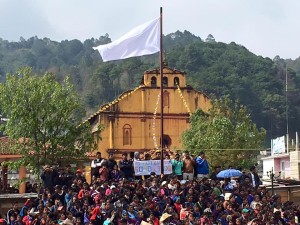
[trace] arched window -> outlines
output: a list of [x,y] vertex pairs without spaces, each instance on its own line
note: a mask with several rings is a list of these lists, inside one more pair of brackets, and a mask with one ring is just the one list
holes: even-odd
[[174,87],[177,87],[177,85],[180,86],[179,79],[180,78],[176,77],[174,79]]
[[163,85],[164,87],[168,87],[168,78],[167,77],[163,77]]
[[168,91],[164,91],[163,96],[163,105],[164,107],[168,107],[169,108],[170,107],[169,102],[169,92]]
[[155,77],[151,77],[151,87],[156,87],[157,85],[157,78]]
[[132,129],[130,125],[129,124],[125,124],[123,127],[123,145],[131,145],[132,143]]

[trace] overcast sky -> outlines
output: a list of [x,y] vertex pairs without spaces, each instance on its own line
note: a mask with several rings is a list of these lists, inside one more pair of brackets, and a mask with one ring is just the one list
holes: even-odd
[[82,41],[92,37],[97,38],[107,33],[113,41],[136,26],[153,19],[159,16],[159,7],[163,6],[163,31],[165,35],[178,30],[182,31],[187,30],[203,39],[209,34],[213,35],[217,41],[228,43],[233,41],[244,46],[256,54],[273,59],[277,54],[282,58],[290,58],[294,59],[300,56],[300,50],[299,46],[300,40],[300,0],[0,0],[0,38],[11,41],[18,41],[21,36],[27,39],[35,35],[41,38],[47,37],[55,41],[78,39]]

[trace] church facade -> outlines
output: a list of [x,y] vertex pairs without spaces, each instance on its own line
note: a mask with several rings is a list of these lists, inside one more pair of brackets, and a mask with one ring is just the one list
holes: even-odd
[[[95,134],[100,124],[104,125],[104,129],[100,135],[102,140],[97,142],[97,149],[94,151],[100,151],[104,157],[107,157],[108,153],[112,152],[120,159],[122,152],[148,152],[154,149],[160,149],[160,145],[161,141],[160,136],[161,116],[160,103],[160,69],[155,69],[144,73],[141,86],[120,95],[119,98],[110,103],[101,106],[99,110],[86,120],[91,124],[93,134]],[[181,133],[190,127],[189,119],[190,114],[199,109],[207,112],[211,105],[209,98],[201,92],[195,90],[190,86],[186,85],[186,73],[178,70],[165,67],[163,69],[163,93],[164,107],[163,111],[164,115],[164,128],[163,143],[165,148],[174,151],[183,149],[181,141]]]

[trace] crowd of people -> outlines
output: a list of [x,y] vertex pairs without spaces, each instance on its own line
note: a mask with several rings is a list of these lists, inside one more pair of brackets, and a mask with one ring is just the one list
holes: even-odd
[[[41,176],[43,183],[43,188],[38,198],[34,199],[28,199],[24,205],[19,206],[16,202],[1,220],[0,224],[19,225],[50,225],[55,224],[64,225],[110,225],[209,225],[218,224],[222,225],[249,224],[253,225],[258,224],[262,225],[273,224],[298,224],[298,219],[300,215],[300,207],[288,201],[284,203],[279,195],[271,195],[267,189],[261,185],[255,166],[250,167],[249,173],[243,170],[243,175],[235,179],[228,178],[220,179],[217,175],[222,167],[216,166],[211,172],[204,152],[200,152],[197,157],[192,157],[187,152],[171,156],[166,154],[164,157],[171,160],[173,174],[164,175],[152,173],[142,176],[135,176],[133,164],[134,160],[148,160],[152,158],[147,154],[142,156],[138,153],[132,154],[129,158],[127,153],[122,153],[122,159],[117,162],[111,153],[108,159],[102,158],[99,151],[91,164],[92,172],[92,178],[89,184],[79,168],[74,174],[69,165],[56,170],[46,165]],[[161,156],[158,153],[156,160]]]

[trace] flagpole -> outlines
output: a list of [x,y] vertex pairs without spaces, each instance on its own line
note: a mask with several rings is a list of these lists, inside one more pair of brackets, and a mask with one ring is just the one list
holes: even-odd
[[164,174],[164,170],[163,147],[164,140],[163,142],[164,126],[164,121],[163,102],[163,41],[162,22],[162,7],[160,7],[160,74],[161,76],[160,83],[161,109],[161,144],[161,174]]

